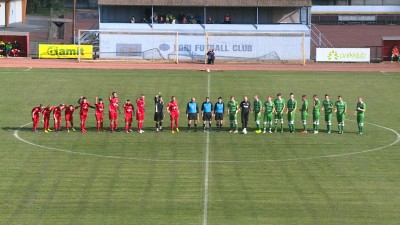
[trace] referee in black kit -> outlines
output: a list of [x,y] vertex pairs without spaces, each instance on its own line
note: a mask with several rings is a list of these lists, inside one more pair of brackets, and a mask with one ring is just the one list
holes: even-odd
[[163,110],[164,106],[164,102],[161,95],[161,92],[160,92],[154,97],[155,107],[154,120],[156,123],[156,130],[157,132],[162,131],[163,127],[162,126],[164,115]]
[[241,111],[241,120],[243,129],[243,133],[246,134],[247,134],[247,127],[249,115],[251,108],[250,102],[248,100],[247,96],[245,96],[243,101],[241,102],[239,106]]

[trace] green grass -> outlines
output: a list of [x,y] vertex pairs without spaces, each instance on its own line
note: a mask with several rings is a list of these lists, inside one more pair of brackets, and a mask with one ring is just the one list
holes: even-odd
[[[0,73],[1,88],[0,93],[0,150],[0,224],[190,224],[203,224],[205,192],[208,197],[206,224],[271,224],[275,225],[346,224],[356,225],[397,224],[400,219],[400,175],[398,168],[400,163],[399,144],[377,149],[397,141],[397,134],[374,124],[400,131],[400,122],[398,118],[400,73],[385,75],[380,73],[280,72],[215,72],[207,73],[194,71],[86,70],[45,70],[3,69]],[[334,100],[339,93],[349,105],[345,135],[325,134],[325,123],[321,121],[322,132],[317,135],[278,133],[258,135],[254,133],[255,123],[251,119],[249,135],[211,132],[185,133],[186,121],[183,114],[186,103],[194,96],[200,104],[208,94],[208,75],[211,81],[210,92],[213,103],[221,95],[226,103],[232,94],[238,99],[257,93],[263,101],[269,96],[281,92],[287,101],[289,92],[294,92],[299,103],[301,94],[306,94],[310,101],[313,94],[323,95],[328,92]],[[142,93],[147,96],[145,128],[147,133],[96,133],[93,114],[88,119],[89,132],[85,134],[75,133],[32,133],[30,124],[23,128],[19,127],[30,122],[30,110],[38,103],[55,105],[60,103],[75,104],[80,95],[85,95],[93,103],[95,96],[107,98],[107,93],[116,90],[121,100],[135,99]],[[180,125],[182,132],[174,134],[167,132],[156,134],[153,127],[153,97],[160,90],[167,101],[172,94],[178,98],[181,112]],[[357,128],[353,113],[358,96],[363,96],[367,105],[366,120],[366,133],[361,136],[356,134]],[[17,128],[19,138],[47,148],[27,144],[13,136]],[[301,128],[299,111],[296,120],[296,129]],[[165,118],[166,132],[169,127],[169,118]],[[208,175],[208,190],[205,191],[205,179]],[[350,154],[374,149],[370,152]],[[74,122],[78,124],[78,112]],[[337,131],[335,120],[332,127]],[[312,126],[310,117],[307,125]],[[123,123],[121,114],[120,128]]]

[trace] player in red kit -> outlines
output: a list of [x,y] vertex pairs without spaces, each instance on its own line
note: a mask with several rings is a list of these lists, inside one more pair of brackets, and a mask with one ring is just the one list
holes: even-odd
[[51,131],[51,129],[49,127],[49,122],[51,113],[54,109],[56,107],[52,106],[48,105],[48,106],[44,108],[42,112],[44,127],[44,132],[47,133]]
[[97,130],[99,133],[102,129],[104,131],[103,119],[104,105],[103,100],[100,98],[96,97],[95,102],[95,114],[97,125]]
[[31,112],[32,119],[33,125],[33,131],[36,132],[37,132],[37,129],[39,124],[40,118],[40,114],[42,111],[44,107],[42,104],[39,104],[39,105],[33,108]]
[[143,124],[145,116],[145,96],[142,94],[141,93],[139,100],[138,98],[136,102],[137,104],[136,115],[136,119],[138,122],[138,132],[140,133],[144,133],[143,129]]
[[133,115],[134,107],[129,99],[128,99],[123,106],[124,108],[125,126],[126,133],[132,132],[132,127]]
[[69,126],[73,131],[77,131],[74,129],[73,120],[73,112],[78,108],[80,107],[78,106],[74,107],[73,105],[69,105],[65,110],[65,116],[66,126],[67,132],[70,132]]
[[54,108],[53,112],[54,126],[54,130],[57,131],[55,132],[60,131],[62,115],[62,111],[66,108],[66,105],[64,104],[60,104],[60,105]]
[[81,128],[81,132],[84,133],[86,132],[86,122],[88,114],[88,111],[91,105],[90,104],[87,100],[86,97],[82,97],[82,95],[78,101],[78,102],[80,105],[80,112]]
[[110,126],[110,130],[111,132],[116,131],[118,131],[118,112],[120,112],[119,107],[119,101],[116,92],[112,92],[109,98],[110,105],[109,106],[109,112]]
[[170,115],[171,123],[171,132],[174,133],[174,124],[175,122],[176,131],[179,132],[178,124],[179,114],[178,103],[175,97],[173,96],[172,96],[170,101],[167,107],[167,111]]

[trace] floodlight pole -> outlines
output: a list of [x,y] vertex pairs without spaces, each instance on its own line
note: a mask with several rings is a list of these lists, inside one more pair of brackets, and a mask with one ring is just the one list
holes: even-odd
[[76,0],[73,0],[73,19],[72,28],[72,32],[73,44],[75,44],[75,27],[76,11]]

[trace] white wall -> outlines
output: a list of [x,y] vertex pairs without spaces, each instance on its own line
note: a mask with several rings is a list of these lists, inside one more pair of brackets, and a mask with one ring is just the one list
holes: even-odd
[[23,15],[22,8],[22,0],[16,0],[14,1],[16,4],[16,18],[15,16],[16,22],[22,22],[22,13]]
[[400,12],[400,6],[335,6],[329,5],[331,6],[312,6],[312,14],[399,14]]
[[[155,24],[152,29],[148,24],[109,23],[100,23],[100,30],[106,31],[100,35],[100,57],[105,58],[143,58],[147,59],[151,58],[156,59],[162,57],[166,59],[172,57],[176,54],[174,50],[176,32],[178,32],[179,58],[184,60],[193,57],[203,57],[205,49],[205,32],[217,33],[247,33],[251,34],[272,33],[305,33],[305,51],[306,59],[310,59],[310,30],[306,25],[298,24],[270,25],[259,25],[257,28],[252,25],[236,25],[215,24],[202,26],[190,24],[185,25],[179,24]],[[296,37],[284,37],[276,35],[265,36],[251,35],[231,35],[233,36],[209,35],[209,44],[213,45],[220,60],[236,58],[257,59],[265,60],[274,55],[282,60],[293,60],[302,56],[301,47],[302,38]],[[139,34],[120,32],[123,31],[139,31]],[[170,34],[157,35],[161,31],[168,31]],[[105,30],[116,30],[117,32],[113,34]],[[134,52],[138,54],[129,55],[129,52]],[[293,50],[290,52],[286,51],[289,47]]]
[[[123,58],[146,59],[170,59],[176,55],[175,47],[178,43],[178,52],[180,60],[185,60],[199,58],[204,58],[205,51],[210,48],[213,48],[219,60],[229,60],[240,59],[246,61],[256,60],[269,61],[287,60],[292,61],[301,61],[304,55],[302,45],[303,41],[309,43],[309,37],[304,40],[302,36],[281,36],[271,33],[264,35],[260,33],[248,33],[247,37],[245,33],[235,34],[229,36],[225,33],[210,33],[207,39],[205,35],[194,35],[190,33],[180,33],[178,37],[173,33],[169,34],[164,33],[161,35],[151,32],[144,34],[127,33],[123,34],[120,32],[113,34],[109,32],[99,34],[100,40],[100,58]],[[310,47],[306,44],[305,48]]]
[[17,5],[15,1],[11,1],[10,3],[10,7],[9,22],[10,24],[18,22],[17,21]]
[[[351,0],[351,5],[374,5],[378,6],[378,5],[382,6],[396,5],[400,5],[400,1],[398,0]],[[349,2],[349,0],[336,0],[336,5],[347,5]],[[326,4],[327,0],[321,0],[323,1],[318,1],[318,3],[322,2],[326,2],[321,4]],[[329,5],[333,5],[333,1],[329,1]]]
[[400,1],[396,0],[352,0],[352,5],[384,5],[400,5]]
[[0,26],[5,26],[5,17],[3,15],[5,15],[5,2],[0,2],[0,15],[1,15],[3,16],[0,16]]
[[[9,22],[10,24],[15,23],[22,22],[22,0],[12,0],[10,4],[10,15]],[[5,2],[0,2],[0,26],[5,26],[5,6]]]

